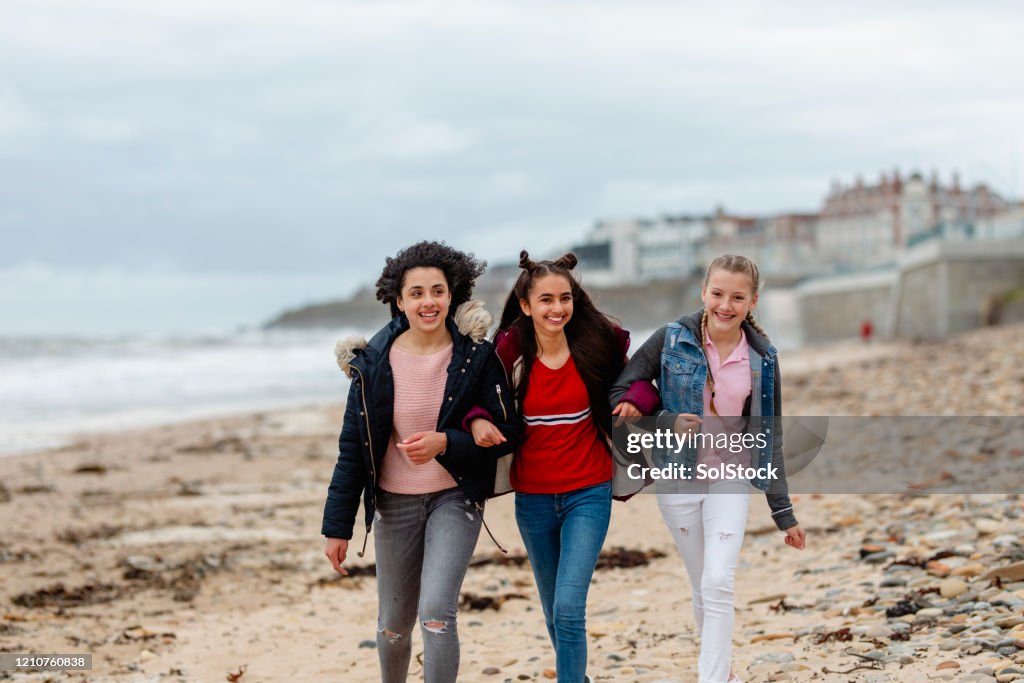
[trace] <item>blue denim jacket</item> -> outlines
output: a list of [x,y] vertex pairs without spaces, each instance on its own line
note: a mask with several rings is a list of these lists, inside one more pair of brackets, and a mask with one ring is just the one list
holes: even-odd
[[[616,405],[633,382],[643,379],[657,379],[664,413],[690,413],[703,417],[703,392],[707,377],[707,359],[699,342],[701,309],[659,329],[637,350],[610,392],[611,405]],[[779,479],[756,479],[750,483],[758,489],[766,492],[773,519],[781,530],[797,525],[785,477],[781,415],[781,381],[776,348],[744,320],[742,326],[750,348],[751,386],[750,416],[762,419],[757,428],[765,431],[765,446],[757,451],[758,468],[774,464],[779,472]],[[694,471],[697,455],[695,448],[682,451],[682,461],[672,460]],[[668,464],[664,453],[654,452],[653,457],[658,465]]]

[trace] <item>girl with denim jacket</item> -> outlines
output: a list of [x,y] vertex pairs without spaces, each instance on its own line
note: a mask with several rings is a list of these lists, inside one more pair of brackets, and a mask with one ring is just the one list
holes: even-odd
[[[379,606],[377,645],[383,683],[404,683],[409,669],[413,628],[418,614],[424,646],[423,667],[425,683],[455,683],[458,674],[460,649],[456,620],[459,592],[481,527],[484,500],[492,494],[497,457],[514,448],[519,434],[503,373],[489,343],[483,340],[492,318],[475,302],[468,302],[474,283],[485,267],[470,256],[437,242],[420,242],[389,258],[377,285],[377,298],[391,306],[392,320],[370,340],[339,342],[339,363],[352,379],[339,446],[339,455],[325,503],[322,532],[327,538],[325,552],[335,570],[342,574],[360,499],[364,502],[367,535],[375,522],[375,552]],[[473,406],[482,406],[495,416],[495,448],[480,448],[460,426],[465,415]]]
[[[713,260],[707,269],[701,293],[704,308],[661,328],[635,353],[609,395],[623,417],[651,414],[632,403],[629,388],[640,379],[658,380],[665,420],[679,434],[738,435],[755,422],[760,440],[748,448],[717,448],[702,442],[680,449],[680,471],[696,474],[678,484],[672,493],[658,493],[659,508],[683,560],[691,582],[693,607],[701,642],[698,670],[699,683],[724,683],[738,680],[731,671],[731,643],[734,615],[733,596],[734,574],[745,530],[751,485],[766,492],[776,526],[785,533],[785,543],[800,550],[805,547],[805,534],[795,518],[786,483],[782,449],[781,410],[781,382],[776,351],[752,315],[758,299],[759,275],[756,265],[743,256],[723,255]],[[726,466],[758,473],[752,480],[725,477]],[[653,453],[656,465],[668,465],[671,455]],[[775,467],[777,478],[761,477]],[[712,473],[702,481],[700,474]]]
[[[510,484],[516,490],[515,512],[540,595],[548,633],[555,650],[558,683],[582,683],[591,679],[586,676],[587,652],[585,617],[588,589],[608,527],[611,512],[613,463],[607,442],[613,413],[608,402],[608,392],[624,365],[629,336],[594,306],[571,272],[578,259],[570,253],[556,260],[533,262],[524,250],[519,261],[522,271],[506,301],[495,345],[524,418],[525,436],[511,463]],[[466,417],[477,444],[488,446],[500,443],[499,433],[484,411]],[[637,400],[653,410],[658,401],[652,385],[636,389]]]

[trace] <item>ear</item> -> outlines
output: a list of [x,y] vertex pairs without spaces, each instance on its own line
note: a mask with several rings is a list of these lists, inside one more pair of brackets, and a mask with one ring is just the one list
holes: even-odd
[[755,308],[757,304],[758,300],[758,294],[754,293],[751,299],[750,311],[751,310],[752,312]]
[[531,316],[529,302],[525,299],[519,299],[519,304],[522,312],[525,316],[529,317]]

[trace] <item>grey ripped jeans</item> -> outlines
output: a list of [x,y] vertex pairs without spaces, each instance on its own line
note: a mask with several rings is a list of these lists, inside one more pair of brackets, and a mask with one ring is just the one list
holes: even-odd
[[434,493],[409,495],[378,491],[375,525],[375,545],[379,606],[377,641],[383,683],[405,683],[411,656],[411,637],[418,613],[424,646],[424,683],[455,683],[459,669],[460,651],[456,615],[461,586],[480,531],[481,516],[459,488],[454,488]]

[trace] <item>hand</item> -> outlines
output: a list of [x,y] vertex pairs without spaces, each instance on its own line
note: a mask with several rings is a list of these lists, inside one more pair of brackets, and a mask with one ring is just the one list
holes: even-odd
[[802,551],[806,545],[806,535],[803,529],[798,525],[785,529],[785,537],[784,542],[794,548]]
[[619,426],[626,422],[625,418],[634,417],[640,417],[643,415],[636,406],[630,402],[625,401],[618,403],[612,411],[611,414],[619,417],[614,426]]
[[334,570],[343,576],[348,576],[347,570],[341,566],[342,562],[346,559],[348,544],[348,540],[344,539],[328,537],[326,543],[325,550],[325,554],[330,561]]
[[491,421],[484,418],[478,418],[471,421],[470,428],[475,444],[481,447],[490,447],[507,441],[503,434]]
[[684,435],[697,430],[702,422],[701,418],[694,414],[688,414],[684,413],[677,416],[674,425],[674,430],[677,434]]
[[433,459],[447,448],[447,435],[440,432],[417,432],[403,441],[396,444],[400,451],[406,454],[412,463],[418,465],[424,464]]

